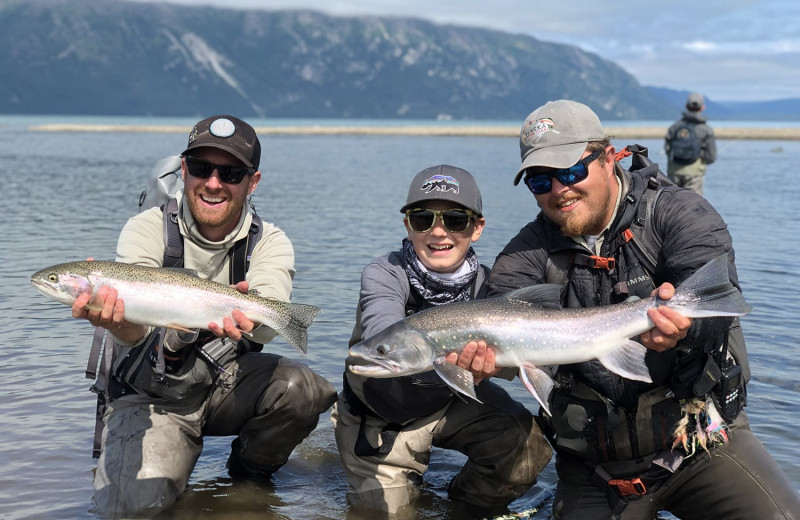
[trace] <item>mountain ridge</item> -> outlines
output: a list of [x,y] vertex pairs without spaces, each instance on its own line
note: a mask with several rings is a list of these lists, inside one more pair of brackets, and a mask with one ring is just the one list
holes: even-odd
[[117,1],[69,0],[0,0],[0,41],[7,52],[0,55],[0,68],[6,79],[0,85],[0,113],[29,114],[199,116],[211,113],[235,113],[243,117],[354,118],[469,120],[521,119],[536,107],[551,99],[570,98],[590,105],[602,119],[629,120],[671,119],[677,116],[674,102],[661,91],[640,85],[634,77],[614,63],[576,47],[483,28],[443,25],[415,18],[366,16],[358,17],[334,16],[311,10],[271,11]]

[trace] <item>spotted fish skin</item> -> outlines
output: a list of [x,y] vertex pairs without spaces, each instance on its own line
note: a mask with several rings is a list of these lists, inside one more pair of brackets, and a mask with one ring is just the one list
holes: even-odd
[[142,266],[110,261],[77,261],[53,265],[40,270],[31,276],[31,283],[44,295],[54,300],[71,306],[81,294],[88,293],[95,298],[100,287],[114,288],[125,303],[125,319],[130,322],[149,326],[182,329],[208,329],[209,322],[220,324],[236,310],[240,310],[252,321],[268,326],[305,354],[307,347],[307,329],[321,310],[315,306],[285,302],[264,298],[253,292],[241,293],[233,287],[196,276],[185,270]]

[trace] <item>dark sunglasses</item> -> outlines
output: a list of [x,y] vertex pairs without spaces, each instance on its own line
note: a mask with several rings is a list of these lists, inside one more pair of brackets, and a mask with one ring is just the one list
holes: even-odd
[[407,221],[411,230],[418,233],[422,233],[430,231],[434,226],[436,218],[438,217],[447,231],[453,233],[460,233],[466,231],[470,225],[472,219],[476,218],[476,213],[470,210],[464,209],[430,210],[432,209],[413,208],[405,211]]
[[582,159],[576,164],[568,168],[558,169],[553,169],[546,173],[531,174],[531,168],[526,169],[525,183],[533,194],[544,194],[550,192],[552,188],[552,178],[555,177],[562,185],[569,186],[573,185],[586,179],[588,175],[588,165],[600,156],[604,149],[598,149],[590,155]]
[[184,156],[186,163],[188,173],[194,177],[201,179],[206,179],[210,178],[214,170],[218,170],[219,179],[226,184],[237,184],[241,183],[245,176],[254,174],[256,169],[241,166],[221,165],[215,164],[201,159],[188,156]]

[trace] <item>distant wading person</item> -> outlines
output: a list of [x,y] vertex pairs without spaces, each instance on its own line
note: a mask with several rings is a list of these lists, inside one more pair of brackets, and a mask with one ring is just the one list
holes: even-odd
[[[111,399],[104,416],[105,426],[94,484],[94,500],[101,515],[114,517],[151,516],[172,504],[183,491],[201,452],[204,436],[234,436],[227,469],[233,477],[267,479],[286,463],[293,449],[316,427],[320,415],[337,399],[334,387],[303,364],[281,356],[259,351],[277,335],[271,328],[252,322],[240,311],[196,335],[132,324],[125,320],[125,306],[114,289],[102,287],[96,296],[103,310],[87,310],[89,295],[82,295],[73,304],[72,315],[107,329],[115,337],[114,362],[108,382]],[[252,224],[260,220],[250,211],[247,199],[259,183],[260,143],[252,126],[232,116],[215,116],[196,123],[180,161],[185,188],[177,194],[175,219],[183,246],[182,267],[197,271],[199,276],[225,284],[234,283],[234,246],[249,235]],[[243,281],[237,284],[239,291],[256,290],[263,297],[289,302],[295,270],[293,245],[281,230],[263,221],[261,236],[252,252]],[[164,234],[168,223],[160,208],[152,208],[129,219],[120,235],[117,248],[117,261],[161,268],[166,257]],[[154,362],[159,351],[163,352],[165,365]]]
[[704,181],[707,165],[712,164],[716,159],[717,153],[714,133],[711,127],[706,123],[707,119],[700,113],[706,108],[703,96],[698,93],[691,93],[688,97],[685,110],[680,120],[676,122],[669,128],[665,138],[665,149],[668,161],[668,176],[677,186],[689,188],[702,195]]
[[[419,375],[382,379],[365,378],[345,371],[345,386],[332,412],[337,444],[349,485],[348,499],[355,506],[394,514],[415,501],[428,464],[432,446],[459,451],[469,459],[448,486],[449,496],[477,506],[482,511],[502,509],[533,486],[538,474],[551,458],[551,450],[533,418],[523,405],[515,401],[483,371],[484,361],[494,369],[494,354],[483,341],[468,343],[461,354],[451,353],[447,360],[473,372],[479,402],[460,400],[433,370]],[[478,240],[485,225],[480,192],[472,175],[463,169],[441,164],[419,172],[410,184],[406,205],[401,208],[407,233],[400,249],[377,258],[363,269],[355,326],[350,345],[370,337],[403,318],[429,307],[484,297],[488,269],[480,264],[470,243]]]

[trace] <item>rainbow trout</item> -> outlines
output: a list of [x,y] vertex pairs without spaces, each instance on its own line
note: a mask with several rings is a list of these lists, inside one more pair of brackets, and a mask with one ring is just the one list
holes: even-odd
[[[421,311],[388,327],[374,336],[350,348],[346,367],[354,374],[370,377],[395,377],[433,370],[455,391],[477,400],[471,372],[445,361],[446,353],[459,352],[469,340],[484,340],[495,349],[497,366],[519,368],[520,379],[549,415],[548,398],[554,383],[549,374],[538,367],[577,363],[597,359],[610,371],[629,379],[652,382],[644,360],[647,348],[632,339],[655,326],[646,314],[649,308],[665,305],[688,317],[743,316],[753,310],[729,280],[726,255],[721,255],[705,265],[678,287],[673,298],[665,301],[654,297],[608,306],[574,309],[552,308],[560,300],[560,285],[541,285],[521,289],[496,298],[454,303]],[[536,305],[551,302],[550,309]]]
[[91,293],[93,298],[101,286],[114,287],[125,304],[125,319],[131,323],[182,330],[207,329],[209,323],[222,324],[224,317],[231,316],[233,310],[241,310],[249,319],[272,328],[292,345],[305,353],[307,346],[307,329],[321,310],[315,306],[285,302],[264,298],[253,292],[244,294],[230,286],[201,278],[181,269],[148,267],[109,261],[80,261],[54,265],[41,270],[32,275],[31,282],[43,295],[70,306],[82,293]]

